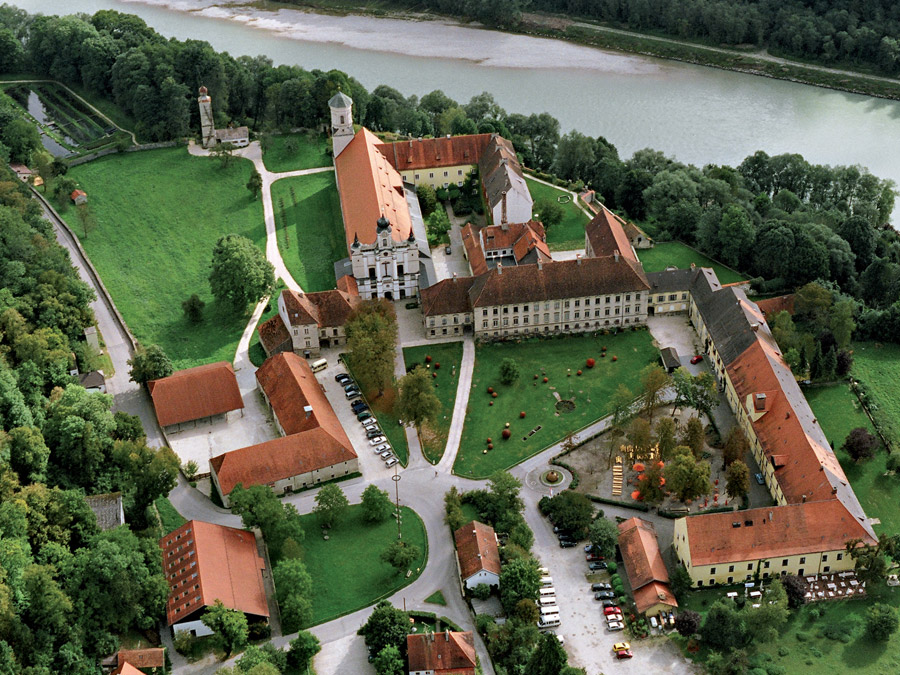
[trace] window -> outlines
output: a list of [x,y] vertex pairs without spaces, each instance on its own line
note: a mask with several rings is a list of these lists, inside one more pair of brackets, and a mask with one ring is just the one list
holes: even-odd
[[487,309],[483,309],[482,312],[482,316],[487,316],[488,314],[488,313]]
[[574,306],[577,307],[581,306],[580,305],[580,300],[576,299],[574,302]]
[[626,294],[625,296],[625,300],[626,302],[630,302],[631,297],[630,294]]
[[420,178],[420,174],[415,174],[415,179],[417,182]]
[[514,317],[513,320],[513,325],[518,325],[519,323],[518,317]]
[[498,327],[499,323],[499,320],[497,319],[493,319],[492,326],[494,327]]
[[830,570],[830,566],[824,566],[823,571],[823,573],[828,573]]
[[630,306],[626,306],[624,310],[625,315],[626,314],[629,314],[631,309]]
[[734,572],[734,565],[730,565],[728,571],[730,572]]
[[570,306],[570,302],[569,300],[565,300],[564,302],[564,306],[565,308],[569,308]]
[[503,326],[508,326],[509,324],[509,319],[507,318],[503,318]]
[[549,313],[544,313],[544,323],[549,323],[550,319],[550,317]]
[[434,326],[435,324],[435,319],[432,317],[429,321],[429,326]]
[[558,300],[554,302],[554,309],[559,309],[560,307],[560,303]]
[[503,313],[504,315],[509,313],[509,308],[507,307],[503,307]]
[[432,172],[429,173],[429,178],[434,178],[434,173]]
[[747,569],[748,571],[752,571],[753,567],[752,563],[750,563],[749,565],[748,563]]
[[[843,553],[838,553],[837,556],[837,560],[839,560],[839,561],[843,559]],[[824,556],[823,559],[824,561]]]
[[615,297],[615,301],[616,303],[620,302],[621,298],[621,296],[617,295]]
[[669,301],[673,301],[677,300],[677,294],[670,294],[668,297]]
[[375,280],[376,278],[376,271],[375,267],[370,267],[369,270],[368,278],[371,280]]
[[805,557],[801,557],[799,562],[800,564],[804,564],[806,563],[806,559]]
[[822,556],[822,560],[823,562],[828,560],[828,554],[823,554]]
[[453,322],[454,324],[458,324],[459,323],[459,319],[458,316],[454,316],[453,318]]
[[716,573],[716,568],[714,567],[712,567],[710,571],[710,574],[713,575]]
[[446,171],[443,172],[444,177],[448,177],[448,172]]
[[499,312],[497,307],[494,307],[492,312],[494,316],[497,316]]
[[461,176],[463,175],[463,172],[460,168],[458,171],[458,175]]
[[703,582],[704,581],[700,580],[698,582],[698,587],[702,587],[703,586]]
[[782,566],[785,567],[788,565],[788,561],[787,559],[783,559],[782,562]]
[[404,265],[400,264],[397,268],[397,272],[398,276],[403,276],[404,274]]
[[609,316],[610,314],[610,310],[611,309],[607,308],[603,311],[605,312],[605,316]]
[[523,312],[527,312],[529,311],[529,307],[528,305],[524,305],[523,308]]
[[447,325],[447,321],[446,317],[444,318],[442,318],[442,326],[446,326]]
[[729,584],[733,583],[733,577],[731,576],[730,575],[727,579],[727,583]]
[[768,561],[764,561],[763,565],[764,569],[768,569],[770,566],[770,562]]
[[482,323],[482,328],[486,328],[485,329],[488,327],[488,323],[485,319]]

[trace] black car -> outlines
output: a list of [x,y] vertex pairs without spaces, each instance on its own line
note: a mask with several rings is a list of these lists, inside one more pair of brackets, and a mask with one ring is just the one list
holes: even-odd
[[569,548],[577,546],[576,542],[569,539],[559,539],[559,546],[562,548]]
[[604,591],[608,591],[612,590],[612,586],[607,583],[595,583],[591,585],[591,592]]
[[348,392],[352,390],[357,390],[358,388],[357,384],[351,381],[348,381],[348,383],[343,385],[344,392]]
[[350,376],[345,373],[340,373],[334,376],[335,381],[342,384],[345,384],[351,380]]
[[365,402],[361,400],[357,400],[352,403],[351,407],[354,413],[358,413],[364,410],[368,410],[369,408]]
[[618,606],[616,601],[607,599],[603,601],[602,606],[605,608],[612,607],[616,607]]
[[605,600],[612,599],[616,597],[614,592],[610,591],[602,591],[595,593],[594,598],[597,600]]
[[366,433],[367,439],[372,439],[383,435],[382,431],[378,429],[373,429],[375,430],[369,431]]
[[589,569],[593,571],[607,569],[608,566],[606,562],[602,561],[596,561],[588,563]]

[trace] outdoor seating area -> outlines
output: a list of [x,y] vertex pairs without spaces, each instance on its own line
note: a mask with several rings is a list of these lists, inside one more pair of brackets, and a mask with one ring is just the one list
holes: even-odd
[[858,581],[854,572],[847,571],[838,573],[815,576],[810,576],[803,578],[807,585],[805,596],[807,602],[812,602],[862,596],[866,593],[866,583]]

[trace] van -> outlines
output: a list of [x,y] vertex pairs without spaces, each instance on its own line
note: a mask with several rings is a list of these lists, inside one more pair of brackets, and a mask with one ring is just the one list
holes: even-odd
[[552,586],[553,585],[553,581],[552,577],[548,576],[542,576],[540,579],[541,586],[546,587]]
[[311,363],[311,370],[315,373],[324,370],[328,367],[327,359],[323,358],[315,361]]
[[556,593],[555,592],[555,588],[551,586],[547,587],[541,588],[539,590],[539,597],[543,598],[546,597],[555,597]]
[[542,629],[556,627],[560,625],[560,619],[558,613],[549,615],[541,616],[537,623],[537,628]]
[[549,576],[550,573],[548,568],[544,567],[540,567],[539,566],[538,571],[541,576]]
[[555,615],[558,615],[559,611],[558,605],[554,605],[544,606],[539,607],[540,617]]
[[538,598],[538,603],[539,607],[554,606],[555,608],[557,600],[555,594],[550,596],[544,596]]

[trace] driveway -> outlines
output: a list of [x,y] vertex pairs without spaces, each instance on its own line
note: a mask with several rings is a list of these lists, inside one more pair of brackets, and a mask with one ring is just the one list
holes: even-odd
[[460,278],[470,276],[470,269],[464,255],[464,249],[461,237],[461,229],[459,225],[452,225],[450,232],[451,252],[449,256],[445,251],[445,246],[435,247],[431,251],[436,273],[437,281],[450,278],[455,274]]

